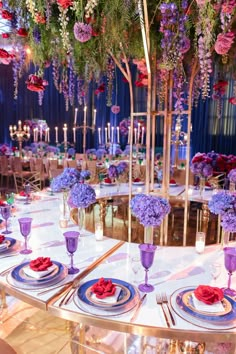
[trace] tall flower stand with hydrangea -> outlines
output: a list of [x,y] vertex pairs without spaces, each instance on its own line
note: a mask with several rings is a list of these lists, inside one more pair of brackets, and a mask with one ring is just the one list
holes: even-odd
[[143,194],[138,194],[131,199],[130,205],[132,214],[138,218],[140,223],[144,226],[144,243],[153,244],[153,227],[160,226],[164,218],[170,211],[170,205],[168,201],[164,198],[156,196]]
[[78,207],[78,215],[77,213],[78,217],[77,216],[78,223],[78,227],[81,237],[84,233],[85,225],[85,217],[86,215],[85,208],[81,207]]

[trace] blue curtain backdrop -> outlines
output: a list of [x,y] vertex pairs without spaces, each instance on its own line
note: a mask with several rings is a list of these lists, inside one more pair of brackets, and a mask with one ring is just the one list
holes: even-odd
[[[14,87],[12,69],[11,65],[0,65],[0,119],[1,123],[0,136],[0,143],[17,144],[11,142],[9,131],[9,125],[13,125],[17,124],[18,120],[23,120],[36,118],[45,120],[50,128],[50,140],[52,145],[55,144],[55,126],[58,126],[59,143],[63,141],[63,125],[67,122],[68,130],[68,141],[73,143],[73,127],[75,108],[78,106],[77,125],[81,126],[83,122],[83,106],[76,103],[66,111],[64,97],[55,89],[52,78],[52,68],[45,69],[45,78],[49,83],[45,90],[42,107],[38,103],[38,94],[27,90],[25,82],[28,76],[28,72],[19,80],[18,95],[17,100],[14,100]],[[232,96],[233,86],[233,82],[231,79],[224,101],[222,109],[222,115],[220,119],[216,117],[216,108],[217,102],[209,98],[205,101],[200,101],[198,107],[193,109],[192,116],[192,126],[191,147],[192,155],[198,151],[207,152],[212,150],[223,153],[236,153],[236,144],[235,140],[236,126],[236,107],[228,103],[228,98]],[[86,99],[88,108],[87,115],[87,121],[90,126],[92,125],[93,113],[94,109],[97,109],[95,134],[89,130],[87,134],[87,148],[98,148],[98,139],[97,128],[100,127],[103,134],[108,121],[113,126],[117,126],[122,119],[130,117],[130,108],[129,89],[128,84],[124,82],[122,74],[117,68],[113,77],[115,77],[112,96],[112,104],[120,105],[120,112],[116,115],[111,112],[111,107],[106,106],[107,100],[107,91],[97,95],[93,94],[98,85],[94,82],[90,84]],[[135,111],[146,111],[146,89],[137,87],[134,84]],[[162,146],[163,136],[163,117],[157,117],[156,142],[157,150]],[[77,129],[76,136],[76,148],[77,152],[82,152],[83,139],[82,134],[82,129]],[[131,68],[134,79],[136,75],[136,67],[134,64]],[[106,76],[99,82],[104,82],[107,88]],[[127,137],[120,141],[125,145],[127,141]],[[29,73],[34,73],[34,68],[31,67]],[[183,125],[187,125],[185,121]]]

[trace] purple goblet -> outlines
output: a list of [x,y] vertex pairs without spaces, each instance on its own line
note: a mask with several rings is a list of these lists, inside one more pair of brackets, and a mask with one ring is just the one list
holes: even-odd
[[236,294],[236,290],[234,290],[230,288],[231,284],[231,278],[232,274],[236,269],[236,248],[234,247],[226,247],[222,250],[224,250],[224,259],[225,267],[228,272],[229,277],[228,280],[228,284],[227,288],[223,288],[224,294],[231,296],[235,296]]
[[9,205],[5,205],[1,206],[1,213],[4,220],[5,220],[6,230],[1,233],[3,234],[8,234],[12,233],[12,232],[8,230],[8,220],[11,214],[11,206]]
[[66,242],[66,246],[67,250],[70,255],[71,259],[70,267],[68,270],[68,274],[75,274],[79,272],[79,269],[75,267],[74,268],[73,261],[74,252],[77,250],[80,233],[76,231],[68,231],[62,234],[64,235]]
[[32,250],[27,248],[27,240],[29,233],[30,235],[31,230],[32,218],[29,218],[25,217],[27,218],[22,218],[18,219],[18,220],[20,227],[20,231],[25,240],[24,249],[19,252],[22,254],[28,254],[32,253]]
[[155,289],[154,288],[151,284],[148,284],[148,272],[150,267],[152,266],[156,249],[157,248],[155,245],[149,244],[140,244],[139,246],[140,250],[140,254],[142,266],[145,268],[145,283],[138,286],[139,290],[140,290],[143,292],[151,292]]

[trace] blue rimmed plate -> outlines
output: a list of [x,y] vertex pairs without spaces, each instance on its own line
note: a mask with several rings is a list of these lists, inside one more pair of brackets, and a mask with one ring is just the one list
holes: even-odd
[[0,253],[2,253],[9,252],[14,245],[16,244],[16,240],[13,238],[9,237],[5,237],[4,243],[5,242],[7,244],[6,248],[0,249]]
[[135,307],[140,297],[139,293],[136,287],[122,280],[118,279],[109,278],[105,278],[106,280],[110,279],[112,282],[114,284],[121,288],[121,294],[119,294],[117,302],[112,304],[100,303],[91,299],[91,291],[88,289],[91,289],[92,285],[96,283],[100,279],[94,279],[87,282],[81,285],[78,289],[74,296],[74,302],[79,308],[85,312],[93,314],[99,316],[114,316],[122,314],[129,311]]
[[225,315],[222,312],[217,315],[217,313],[211,314],[213,313],[199,311],[195,309],[192,301],[191,296],[196,287],[191,287],[181,288],[177,290],[171,295],[170,299],[170,303],[172,308],[180,317],[186,321],[195,325],[202,328],[213,329],[232,329],[236,327],[236,302],[230,297],[226,295],[224,296],[225,310]]
[[53,271],[45,276],[38,279],[31,277],[24,272],[24,268],[29,267],[29,261],[27,261],[14,268],[9,274],[7,278],[7,279],[10,284],[23,289],[33,289],[37,288],[37,289],[46,287],[56,283],[60,281],[65,278],[68,273],[67,267],[61,263],[56,261],[52,261],[52,262],[55,267]]

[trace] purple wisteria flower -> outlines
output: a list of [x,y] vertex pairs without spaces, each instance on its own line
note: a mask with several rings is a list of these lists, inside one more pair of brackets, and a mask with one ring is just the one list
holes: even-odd
[[214,195],[213,195],[211,200],[209,201],[208,206],[210,211],[215,214],[219,214],[222,215],[229,211],[233,211],[236,210],[236,196],[232,194],[226,193],[228,192],[221,191]]
[[128,167],[128,165],[125,161],[121,161],[117,166],[117,171],[118,175],[119,175],[123,174]]
[[82,170],[80,173],[80,179],[81,181],[88,180],[90,178],[91,174],[92,173],[88,170]]
[[65,168],[63,172],[52,180],[50,187],[54,192],[58,192],[66,189],[70,189],[73,185],[79,181],[80,177],[80,173],[74,168]]
[[228,177],[230,181],[230,182],[235,183],[236,183],[236,169],[233,169],[229,172]]
[[114,165],[110,165],[108,169],[108,174],[110,178],[117,178],[118,176],[118,171],[116,166]]
[[135,216],[139,219],[140,223],[146,227],[149,226],[159,226],[164,218],[170,211],[170,204],[166,199],[161,197],[142,194],[139,194],[132,198],[130,204],[131,210],[134,216]]
[[92,204],[96,202],[96,194],[93,188],[89,185],[88,184],[76,183],[71,189],[68,201],[69,206],[71,207],[86,208]]
[[92,29],[91,25],[82,23],[83,22],[76,22],[74,26],[74,35],[77,41],[78,40],[80,42],[87,42],[92,36]]

